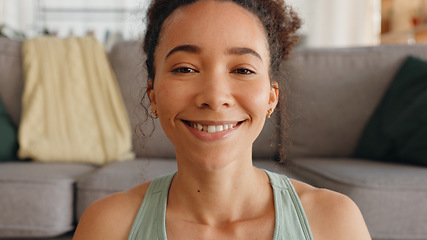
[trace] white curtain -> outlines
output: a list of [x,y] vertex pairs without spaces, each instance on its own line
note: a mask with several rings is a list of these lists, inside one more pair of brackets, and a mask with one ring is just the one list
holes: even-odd
[[289,3],[300,13],[304,21],[304,25],[301,33],[306,36],[306,46],[313,47],[343,47],[358,46],[375,45],[379,43],[381,18],[381,0],[285,0]]

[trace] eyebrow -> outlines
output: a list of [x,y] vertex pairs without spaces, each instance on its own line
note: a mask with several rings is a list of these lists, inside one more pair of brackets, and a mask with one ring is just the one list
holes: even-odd
[[262,61],[262,57],[254,50],[249,48],[243,47],[235,47],[227,50],[227,54],[232,55],[242,55],[249,54],[254,56],[258,58]]
[[[243,55],[248,54],[252,55],[256,57],[262,61],[262,57],[255,50],[245,47],[234,47],[226,50],[226,54],[231,55]],[[188,53],[197,54],[201,53],[201,51],[200,47],[193,45],[181,45],[176,47],[169,51],[165,58],[167,59],[168,57],[177,52],[183,51]]]
[[167,58],[173,54],[180,51],[196,54],[200,53],[201,51],[202,50],[198,47],[194,45],[181,45],[174,48],[170,51],[168,53],[165,58]]

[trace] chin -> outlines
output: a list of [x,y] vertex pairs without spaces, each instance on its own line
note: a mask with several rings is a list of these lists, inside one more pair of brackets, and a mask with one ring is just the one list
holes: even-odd
[[215,149],[210,151],[201,151],[197,154],[189,154],[185,156],[190,156],[189,160],[194,167],[202,171],[211,172],[225,169],[236,164],[239,166],[246,164],[242,161],[248,161],[249,164],[251,164],[251,158],[243,158],[241,152],[237,153],[237,152],[224,151],[223,150],[221,154],[219,149]]

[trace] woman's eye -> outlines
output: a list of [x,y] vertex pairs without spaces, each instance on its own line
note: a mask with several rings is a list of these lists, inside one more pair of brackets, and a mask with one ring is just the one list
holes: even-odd
[[197,71],[191,68],[184,67],[181,67],[177,68],[173,70],[172,71],[172,72],[177,73],[196,73]]
[[232,72],[238,74],[247,75],[254,74],[255,72],[251,70],[247,69],[237,69]]

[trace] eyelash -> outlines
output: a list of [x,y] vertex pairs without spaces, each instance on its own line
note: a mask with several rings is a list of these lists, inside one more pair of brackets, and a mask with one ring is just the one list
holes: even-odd
[[240,69],[236,69],[231,72],[233,73],[245,75],[250,75],[255,74],[255,72],[251,70],[243,68],[238,68]]
[[[181,67],[174,69],[170,72],[182,74],[193,73],[198,73],[198,71],[194,69],[187,67]],[[251,70],[243,68],[239,68],[232,71],[232,73],[244,75],[250,75],[255,74],[255,72]]]
[[180,68],[173,69],[172,72],[177,73],[183,74],[190,73],[195,73],[199,72],[191,68],[187,67],[178,67]]

